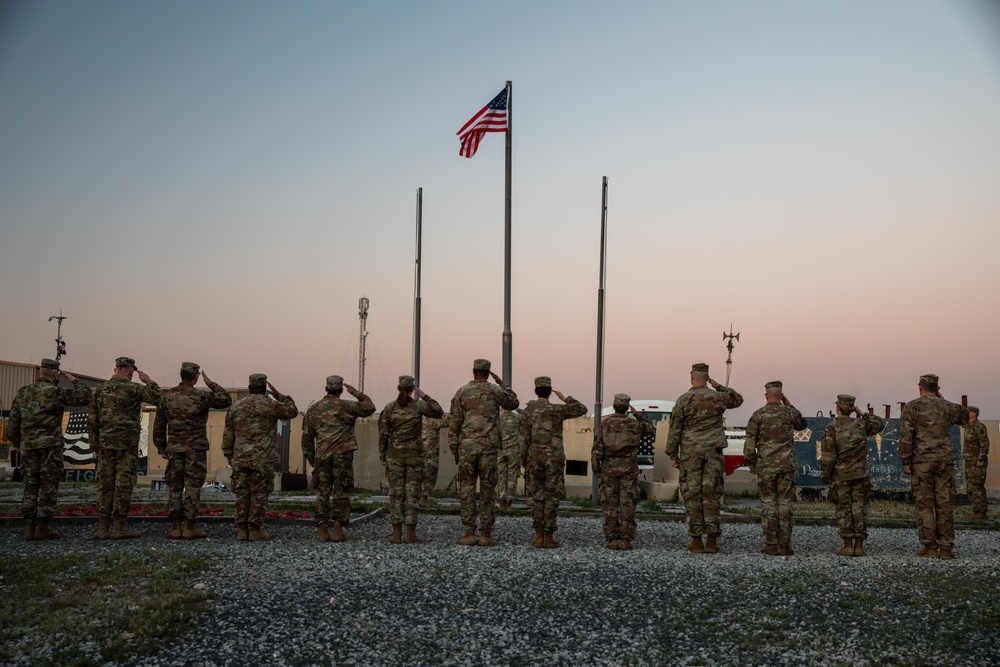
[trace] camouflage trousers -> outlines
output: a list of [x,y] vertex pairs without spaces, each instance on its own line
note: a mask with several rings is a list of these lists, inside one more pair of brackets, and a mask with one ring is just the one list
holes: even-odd
[[606,540],[623,539],[634,540],[636,535],[636,507],[639,496],[639,488],[637,477],[624,477],[602,476],[599,479],[599,491],[604,517],[604,535]]
[[988,506],[985,484],[987,469],[987,465],[979,466],[976,465],[976,459],[964,461],[965,480],[967,495],[973,511],[977,513],[986,513]]
[[27,520],[49,521],[52,517],[57,503],[59,485],[63,474],[63,446],[38,449],[22,450],[21,467],[23,482],[22,516]]
[[132,494],[136,478],[138,459],[138,453],[133,451],[103,448],[100,452],[98,462],[97,512],[99,516],[127,517],[130,510]]
[[721,532],[721,524],[719,506],[719,499],[723,490],[724,468],[724,458],[720,451],[701,451],[689,459],[680,463],[680,472],[679,491],[683,501],[688,521],[688,532],[693,538],[705,534],[718,536]]
[[200,492],[207,475],[207,450],[198,451],[170,452],[164,476],[169,491],[168,516],[172,519],[186,519],[193,522],[198,515],[200,504]]
[[794,486],[793,482],[794,472],[762,471],[757,475],[760,498],[760,508],[762,524],[766,544],[770,545],[783,544],[789,544],[792,530],[792,506]]
[[437,483],[439,469],[440,455],[440,443],[439,439],[434,439],[433,443],[423,442],[423,473],[420,492],[421,497],[428,497],[433,491]]
[[[478,518],[480,531],[491,531],[495,522],[496,512],[497,454],[495,449],[484,450],[477,448],[473,450],[460,451],[458,470],[460,511],[463,528],[467,531],[474,531]],[[478,498],[476,493],[477,482],[479,487]]]
[[273,466],[269,464],[262,465],[238,464],[234,462],[231,482],[233,491],[236,497],[235,506],[235,524],[247,523],[258,526],[263,525],[266,517],[268,497],[274,486],[274,473]]
[[539,457],[529,458],[525,466],[526,484],[530,479],[530,487],[533,491],[532,519],[534,529],[555,532],[557,528],[557,514],[560,501],[565,495],[565,482],[564,478],[565,464],[564,459],[556,459]]
[[390,453],[386,458],[386,472],[389,484],[389,516],[392,524],[399,524],[416,525],[418,521],[419,501],[423,477],[423,455],[394,456]]
[[956,494],[954,464],[950,461],[912,463],[912,489],[917,519],[919,542],[926,547],[954,547],[954,502]]
[[354,473],[353,468],[354,450],[330,456],[321,460],[316,460],[312,475],[312,483],[316,494],[315,509],[315,519],[317,524],[325,523],[332,519],[346,525],[350,522],[351,506],[351,497],[354,487]]
[[498,478],[496,494],[502,500],[512,500],[516,498],[517,493],[517,485],[520,474],[520,463],[519,454],[517,450],[513,448],[499,450],[497,465],[497,474]]
[[872,485],[869,477],[834,482],[830,488],[830,499],[834,504],[840,538],[855,538],[867,539],[867,527],[868,503],[872,495]]

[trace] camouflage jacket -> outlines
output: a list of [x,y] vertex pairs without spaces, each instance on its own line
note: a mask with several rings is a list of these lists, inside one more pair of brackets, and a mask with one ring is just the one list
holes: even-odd
[[277,459],[277,420],[294,418],[299,413],[291,396],[283,395],[277,400],[261,394],[252,394],[232,404],[226,416],[222,447],[224,455],[234,464],[245,464],[258,467],[272,466]]
[[794,472],[797,468],[794,449],[794,431],[807,428],[807,423],[800,412],[793,406],[780,403],[769,403],[755,411],[748,421],[744,446],[744,458],[747,465],[759,472]]
[[847,415],[838,416],[827,424],[821,444],[821,478],[826,484],[870,477],[867,438],[882,432],[885,422],[877,416],[864,413],[860,418],[854,419]]
[[555,404],[546,399],[530,400],[524,409],[524,415],[521,425],[521,434],[522,440],[520,453],[522,466],[530,460],[566,460],[563,445],[563,422],[567,419],[583,416],[587,411],[586,406],[571,396],[566,396],[565,404]]
[[441,430],[447,430],[449,426],[449,413],[444,413],[442,417],[438,418],[424,417],[422,427],[422,438],[424,451],[428,451],[431,449],[439,448],[440,442],[440,434]]
[[73,384],[73,388],[60,388],[52,381],[40,378],[31,384],[21,388],[12,402],[5,432],[12,445],[26,451],[63,446],[62,435],[62,421],[64,409],[71,406],[83,406],[89,404],[91,397],[91,390],[78,378]]
[[145,385],[138,384],[119,376],[113,376],[108,380],[103,382],[93,391],[88,422],[89,430],[89,446],[92,451],[105,449],[137,451],[141,432],[141,411],[143,403],[155,405],[159,403],[162,393],[160,388],[153,380]]
[[516,452],[520,452],[523,440],[521,432],[521,425],[523,421],[523,414],[517,411],[510,411],[508,412],[501,412],[499,416],[501,437],[501,449],[505,451],[510,450]]
[[477,445],[484,451],[498,448],[500,444],[499,411],[501,407],[513,410],[521,405],[515,393],[505,385],[491,384],[486,380],[472,380],[457,391],[451,402],[449,433],[449,446],[453,455],[458,456],[460,445]]
[[335,455],[353,451],[358,448],[355,433],[355,427],[357,419],[371,416],[375,411],[375,406],[369,397],[361,392],[354,394],[358,401],[350,401],[328,394],[307,408],[302,425],[301,447],[305,458],[313,465],[316,460],[323,461]]
[[904,466],[915,463],[950,461],[954,459],[953,443],[950,433],[952,425],[964,425],[968,422],[969,412],[967,408],[930,394],[926,394],[904,405],[900,419],[900,429],[898,445],[898,452],[900,460]]
[[412,399],[403,407],[395,400],[385,406],[380,414],[378,422],[379,440],[379,458],[383,462],[387,456],[418,456],[422,454],[422,417],[441,418],[444,413],[439,403],[426,394],[424,399]]
[[721,450],[726,447],[727,441],[724,430],[723,414],[726,409],[739,407],[743,402],[743,396],[728,387],[721,387],[717,392],[706,385],[705,387],[694,387],[679,397],[671,412],[666,448],[666,452],[673,462],[681,462],[689,460],[700,452],[708,450]]
[[181,383],[175,387],[164,390],[157,410],[152,433],[154,445],[160,454],[191,451],[205,451],[209,449],[209,442],[206,431],[209,410],[229,408],[232,403],[232,398],[221,385],[212,382],[207,389],[198,388]]
[[982,461],[987,463],[990,445],[986,427],[982,422],[978,420],[974,423],[967,425],[964,429],[963,459],[967,461]]
[[636,477],[638,473],[637,453],[642,436],[655,433],[655,427],[641,411],[633,418],[629,412],[614,414],[603,418],[594,441],[592,451],[592,464],[594,472],[606,477]]

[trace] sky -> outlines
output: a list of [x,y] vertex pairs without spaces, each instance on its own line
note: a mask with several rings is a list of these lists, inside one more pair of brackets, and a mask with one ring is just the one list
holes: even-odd
[[[986,0],[772,1],[512,1],[502,6],[465,2],[81,2],[43,0],[0,4],[0,360],[35,363],[54,354],[56,325],[47,319],[63,310],[67,370],[107,378],[117,356],[130,356],[162,386],[175,385],[181,361],[195,361],[224,386],[245,386],[248,374],[261,371],[303,408],[322,395],[324,378],[335,372],[358,384],[358,298],[370,298],[366,391],[380,407],[393,398],[398,375],[412,372],[416,188],[423,188],[421,387],[443,405],[470,376],[472,359],[485,356],[502,369],[504,282],[504,139],[488,134],[473,159],[461,158],[456,130],[512,80],[512,374],[514,391],[527,402],[538,374],[591,407],[623,391],[637,398],[674,400],[689,387],[690,364],[705,361],[718,381],[726,379],[724,330],[741,333],[733,354],[731,385],[747,399],[728,419],[740,425],[763,403],[764,382],[781,379],[789,399],[807,415],[830,411],[839,392],[878,407],[914,398],[921,373],[937,373],[946,398],[969,397],[987,419],[1000,417],[1000,316],[1000,13]],[[595,395],[602,181],[609,177],[604,395]]]

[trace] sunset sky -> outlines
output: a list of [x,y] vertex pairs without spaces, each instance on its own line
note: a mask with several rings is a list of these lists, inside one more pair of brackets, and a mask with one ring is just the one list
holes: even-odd
[[911,399],[920,373],[938,373],[946,398],[967,394],[988,419],[1000,417],[1000,13],[974,0],[624,2],[437,2],[46,2],[0,3],[0,359],[29,363],[54,354],[55,314],[64,310],[67,370],[107,377],[118,355],[130,355],[162,385],[174,385],[181,361],[193,360],[224,385],[245,385],[248,373],[264,372],[302,408],[322,394],[324,376],[336,372],[357,384],[358,298],[370,298],[368,392],[380,407],[393,398],[397,375],[411,371],[415,188],[424,188],[422,388],[444,404],[469,376],[473,358],[488,357],[500,372],[503,319],[504,136],[487,135],[474,159],[460,157],[456,130],[513,80],[513,387],[526,402],[535,375],[552,375],[556,388],[594,406],[601,177],[610,178],[604,405],[620,390],[639,398],[674,399],[687,389],[691,363],[710,362],[715,379],[725,379],[723,330],[739,331],[731,383],[747,400],[729,419],[739,425],[762,403],[764,382],[781,378],[790,399],[807,415],[828,411],[841,391],[878,406]]

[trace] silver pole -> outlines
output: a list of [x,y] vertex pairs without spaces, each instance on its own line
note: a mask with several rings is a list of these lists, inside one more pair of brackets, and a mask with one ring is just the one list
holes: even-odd
[[413,359],[413,375],[419,388],[420,385],[420,359],[421,337],[421,271],[422,241],[422,187],[416,189],[416,240],[414,312]]
[[[596,440],[601,424],[602,401],[603,391],[604,339],[605,268],[606,264],[606,240],[608,197],[608,178],[604,176],[602,186],[601,234],[599,283],[598,296],[596,377],[595,390],[594,435]],[[596,507],[600,504],[598,481],[598,477],[595,471],[592,471],[592,505]]]
[[512,147],[512,83],[509,79],[506,83],[507,93],[507,130],[505,135],[505,250],[504,323],[504,329],[502,339],[503,354],[502,367],[502,378],[508,387],[512,387],[512,335],[510,322],[511,318],[511,181]]

